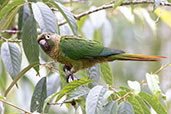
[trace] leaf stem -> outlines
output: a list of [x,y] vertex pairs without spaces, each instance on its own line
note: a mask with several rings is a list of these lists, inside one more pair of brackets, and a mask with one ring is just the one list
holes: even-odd
[[117,99],[116,101],[119,101],[126,98],[127,96],[128,98],[128,95],[132,94],[134,90],[132,90],[130,91],[123,96]]
[[28,111],[17,106],[11,103],[6,100],[0,99],[0,101],[13,107],[24,112],[28,114],[32,114],[32,113]]

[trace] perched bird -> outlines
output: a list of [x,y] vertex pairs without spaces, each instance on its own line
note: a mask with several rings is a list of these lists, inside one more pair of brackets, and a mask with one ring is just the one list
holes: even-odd
[[72,67],[72,70],[70,74],[69,74],[67,78],[69,78],[69,76],[71,76],[73,80],[73,73],[85,68],[91,67],[96,64],[99,63],[108,62],[116,60],[121,60],[140,61],[157,61],[160,59],[166,58],[167,57],[155,56],[150,56],[133,54],[125,53],[125,52],[118,49],[113,49],[105,47],[101,44],[98,42],[90,40],[87,40],[83,38],[81,38],[77,36],[59,36],[58,34],[50,33],[43,33],[43,35],[42,33],[38,39],[38,42],[41,47],[46,53],[48,55],[53,59],[56,61],[61,63],[65,65],[64,70],[66,69],[70,70]]

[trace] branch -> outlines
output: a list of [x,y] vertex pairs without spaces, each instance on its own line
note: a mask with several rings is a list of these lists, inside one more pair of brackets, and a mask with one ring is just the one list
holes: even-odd
[[18,43],[23,41],[21,40],[16,40],[18,39],[12,40],[14,39],[9,39],[2,37],[1,36],[1,40],[9,42],[11,42]]
[[21,33],[21,31],[17,30],[4,30],[0,32],[3,33],[8,33],[12,34]]
[[0,101],[13,107],[24,112],[28,114],[33,114],[31,112],[27,111],[26,110],[19,107],[5,100],[1,99],[0,100]]
[[117,99],[116,101],[119,101],[126,98],[127,96],[128,98],[128,95],[132,94],[134,90],[132,90],[130,91],[123,96]]
[[[113,8],[114,4],[114,2],[109,2],[111,3],[106,4],[96,8],[96,9],[91,10],[81,13],[77,15],[74,15],[73,13],[74,18],[78,20],[79,20],[83,17],[93,13],[97,12],[101,10],[112,8]],[[129,2],[125,2],[120,5],[121,6],[131,5],[146,4],[154,4],[154,2],[152,1],[131,1]],[[165,6],[170,6],[171,8],[171,3],[161,2],[160,5]],[[59,22],[59,26],[63,25],[67,23],[65,20],[64,22],[60,23]],[[55,8],[53,8],[54,11],[59,11]]]

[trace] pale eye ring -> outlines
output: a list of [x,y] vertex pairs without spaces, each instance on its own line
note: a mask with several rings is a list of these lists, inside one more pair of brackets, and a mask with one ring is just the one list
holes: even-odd
[[47,40],[51,38],[49,37],[51,36],[47,35],[45,37]]

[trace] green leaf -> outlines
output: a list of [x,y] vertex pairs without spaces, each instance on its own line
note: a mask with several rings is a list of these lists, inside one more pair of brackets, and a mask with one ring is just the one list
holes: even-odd
[[171,3],[171,0],[166,0],[170,3]]
[[93,80],[87,79],[78,79],[80,80],[75,80],[69,83],[60,91],[58,96],[56,100],[56,102],[60,100],[64,95],[72,91],[78,87],[85,84],[93,82]]
[[127,96],[127,101],[128,101],[132,104],[134,111],[135,114],[145,114],[143,110],[143,109],[139,103],[137,99],[135,99],[135,96],[131,95],[130,94],[128,98]]
[[135,96],[135,97],[141,106],[144,112],[144,114],[151,114],[149,107],[148,108],[147,104],[145,104],[144,100],[140,97],[139,96]]
[[100,86],[96,86],[92,88],[89,93],[86,99],[86,114],[98,114],[102,112],[102,107],[104,102],[104,98],[103,98],[107,90],[107,87]]
[[[27,18],[31,15],[29,5],[25,4],[27,5],[22,6],[19,10],[18,23],[18,30],[22,30],[24,24]],[[20,39],[21,35],[21,33],[16,34],[18,35],[18,39]]]
[[44,77],[40,79],[38,83],[37,83],[34,91],[32,96],[31,103],[31,107],[30,105],[31,109],[30,107],[31,112],[35,112],[36,111],[41,113],[43,108],[44,102],[47,97],[47,92],[46,81],[46,77]]
[[157,98],[159,97],[160,94],[161,96],[161,92],[159,79],[158,75],[154,74],[152,74],[146,73],[146,78],[148,86],[153,95]]
[[118,114],[134,114],[134,111],[132,106],[131,103],[128,102],[128,101],[124,101],[120,103],[118,109]]
[[142,99],[143,97],[143,101],[144,100],[157,112],[155,113],[162,114],[167,114],[167,113],[163,106],[162,106],[158,100],[157,100],[152,96],[144,92],[140,92],[139,95]]
[[37,66],[39,63],[35,63],[31,64],[22,70],[16,77],[7,89],[4,96],[7,96],[8,93],[11,89],[17,82],[20,78],[24,76],[25,73],[33,67]]
[[114,9],[115,9],[122,4],[124,0],[116,0],[114,4]]
[[7,15],[3,16],[5,17],[0,21],[0,30],[8,29],[10,26],[10,25],[13,21],[13,20],[15,17],[18,10],[22,5],[20,5],[15,7],[11,10],[13,11],[8,12]]
[[21,5],[22,5],[26,2],[23,0],[13,0],[12,2],[7,5],[2,9],[0,11],[0,21],[4,18],[6,14],[12,10],[14,10],[15,7]]
[[1,70],[0,75],[0,86],[1,92],[4,92],[6,90],[7,78],[7,73],[6,73],[4,65],[2,61],[0,61],[0,72]]
[[1,47],[1,57],[3,61],[5,67],[8,72],[12,78],[13,79],[17,76],[20,71],[21,61],[21,55],[19,46],[15,43],[10,43],[4,42]]
[[72,13],[68,10],[61,4],[57,2],[55,2],[49,1],[48,3],[57,8],[61,13],[69,25],[74,35],[78,35],[78,29],[77,24],[74,17],[73,17]]
[[135,91],[132,92],[136,95],[138,95],[141,90],[140,85],[141,84],[137,81],[129,81],[128,79],[128,86]]
[[[30,64],[37,62],[39,62],[39,49],[37,41],[37,35],[38,37],[37,33],[36,22],[34,18],[32,17],[34,16],[29,16],[25,22],[24,25],[21,37],[22,39],[23,48],[26,56]],[[35,67],[35,69],[38,73],[39,69],[39,66]]]
[[108,103],[103,107],[102,114],[117,114],[118,106],[118,102],[114,101],[112,101]]
[[72,99],[80,97],[88,94],[90,90],[89,88],[81,87],[82,88],[78,88],[78,89],[73,91],[69,93],[66,100],[72,100]]
[[108,63],[104,63],[100,65],[101,76],[106,83],[110,85],[113,85],[114,81],[114,77],[109,64]]
[[45,4],[41,2],[36,2],[38,3],[32,3],[32,8],[35,20],[36,20],[40,27],[42,31],[43,32],[41,33],[46,32],[58,33],[58,30],[55,16],[49,7]]
[[59,63],[59,74],[62,84],[62,86],[65,86],[67,84],[66,79],[66,75],[64,71],[63,70],[63,64]]

